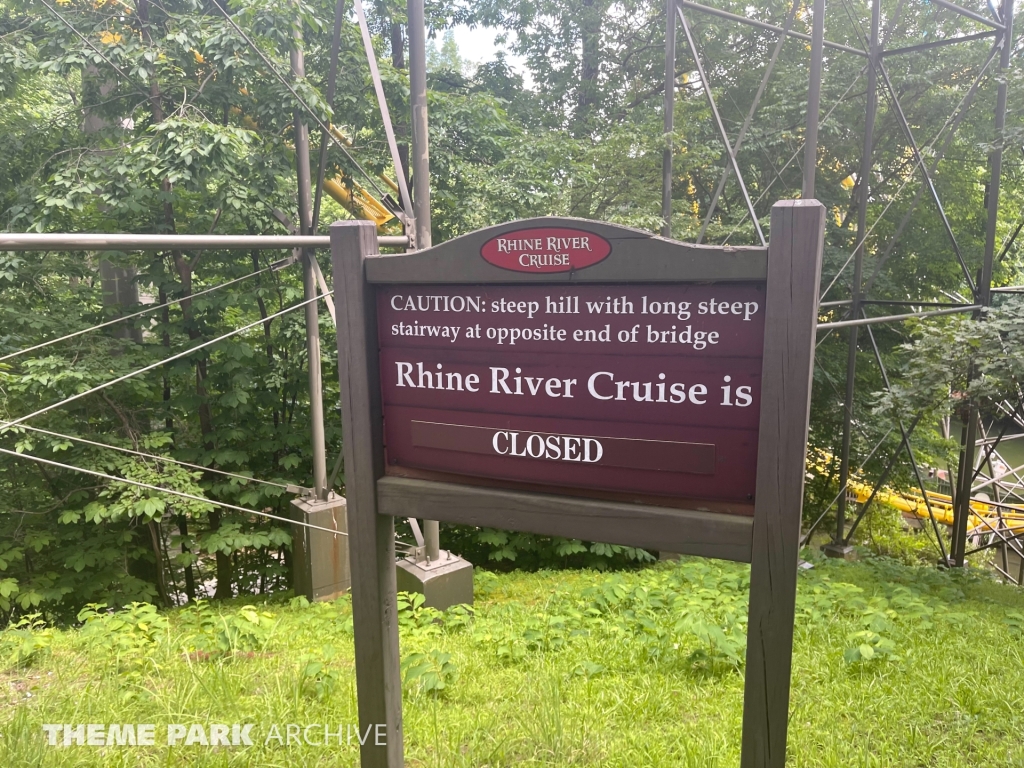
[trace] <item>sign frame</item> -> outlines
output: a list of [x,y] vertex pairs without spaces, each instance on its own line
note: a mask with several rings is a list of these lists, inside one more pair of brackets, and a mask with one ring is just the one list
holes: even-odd
[[[769,247],[727,247],[686,244],[625,227],[579,219],[544,217],[489,227],[423,251],[380,256],[373,223],[347,220],[330,226],[334,280],[351,566],[358,709],[361,728],[384,725],[386,745],[369,740],[361,748],[362,768],[397,768],[404,766],[393,517],[414,517],[621,544],[751,563],[741,768],[784,768],[785,759],[799,539],[825,213],[817,200],[786,200],[773,205]],[[463,477],[422,478],[386,476],[376,293],[379,284],[549,284],[716,283],[766,281],[764,339],[754,517],[650,505],[623,499],[561,495]],[[499,234],[531,228],[564,228],[593,233],[613,244],[610,256],[581,270],[530,273],[505,269],[481,258],[480,248]]]

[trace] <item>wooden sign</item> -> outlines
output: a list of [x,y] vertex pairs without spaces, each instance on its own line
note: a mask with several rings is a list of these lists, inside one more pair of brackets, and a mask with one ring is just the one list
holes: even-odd
[[751,562],[742,766],[784,766],[799,532],[825,208],[815,201],[784,201],[773,207],[770,248],[733,248],[687,245],[623,227],[575,219],[538,219],[488,228],[418,253],[379,256],[373,224],[347,221],[331,227],[349,526],[360,725],[385,725],[387,745],[365,744],[360,755],[363,768],[403,765],[393,517],[418,517]]

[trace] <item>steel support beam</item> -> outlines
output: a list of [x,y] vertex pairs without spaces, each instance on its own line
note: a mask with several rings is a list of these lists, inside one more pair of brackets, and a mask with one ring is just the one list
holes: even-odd
[[[345,0],[336,0],[331,54],[325,98],[328,105],[333,105],[337,82],[337,68],[340,51],[342,26],[344,18],[344,6]],[[310,234],[314,234],[318,231],[326,164],[327,151],[331,140],[329,133],[325,128],[321,128],[317,174]]]
[[[329,248],[329,236],[283,235],[229,235],[78,233],[0,233],[0,252],[69,251],[152,251],[173,249],[192,250],[291,250],[297,248]],[[378,247],[403,247],[409,244],[409,238],[402,236],[382,236],[377,238]]]
[[813,5],[812,34],[810,58],[810,68],[808,92],[808,104],[806,118],[802,196],[805,200],[815,198],[815,183],[817,163],[818,137],[823,60],[825,0],[814,0]]
[[676,39],[675,0],[666,0],[665,77],[663,111],[664,138],[666,146],[663,150],[662,169],[662,223],[661,234],[665,237],[672,237],[672,225],[671,221],[672,211],[673,148],[672,135],[674,129],[674,112],[676,76]]
[[728,155],[729,160],[741,191],[749,214],[761,245],[766,247],[767,243],[735,157],[731,151],[731,145],[715,101],[694,39],[689,24],[681,7],[677,6],[677,11],[707,99],[717,126],[720,137]]
[[[897,423],[901,432],[902,442],[906,449],[914,472],[917,484],[923,498],[938,546],[940,550],[941,562],[948,562],[947,554],[931,504],[910,440],[910,435],[904,427],[902,419],[897,416]],[[884,385],[887,391],[891,389],[890,381],[878,346],[870,326],[868,326],[867,331],[876,362],[883,378]]]
[[[870,180],[872,175],[873,139],[877,109],[877,75],[875,63],[880,55],[879,37],[880,23],[880,2],[876,0],[872,4],[867,91],[866,116],[858,184],[859,193],[857,227],[857,242],[854,253],[854,270],[851,288],[850,316],[857,319],[861,313],[861,287],[863,276],[863,261],[866,244],[867,212],[870,193]],[[856,359],[858,344],[858,325],[850,325],[849,329],[842,439],[840,455],[840,487],[847,487],[849,479],[855,389]],[[840,544],[845,542],[845,525],[847,497],[844,493],[839,499],[836,516],[836,530],[833,543]]]
[[863,318],[825,323],[819,323],[817,329],[830,329],[871,325],[900,321],[912,318],[919,318],[976,311],[982,307],[978,303],[955,308],[911,313],[868,318]]
[[431,228],[429,150],[426,70],[426,38],[424,0],[408,0],[407,8],[408,26],[412,148],[413,198],[415,222],[415,248],[420,249],[431,247]]
[[881,55],[887,57],[929,50],[954,44],[974,41],[991,37],[997,34],[996,30],[989,31],[972,34],[953,37],[884,51]]
[[389,149],[397,179],[402,206],[407,223],[415,217],[406,183],[407,175],[402,163],[378,66],[371,36],[361,0],[354,0],[354,6],[361,33],[368,64]]
[[[1006,26],[980,14],[962,7],[948,0],[931,0],[934,4],[954,11],[960,15],[997,30],[1004,30]],[[1003,5],[1003,18],[1007,19],[1005,12],[1005,2]]]
[[[1001,176],[1003,135],[1007,100],[1006,74],[1009,68],[1012,48],[1013,0],[1002,0],[1000,7],[1003,24],[996,28],[1002,29],[999,72],[994,119],[995,143],[989,157],[990,171],[986,241],[979,283],[975,289],[976,301],[986,308],[991,304],[991,284],[994,256]],[[966,563],[967,548],[966,539],[975,466],[977,422],[979,418],[979,409],[976,401],[967,404],[968,417],[962,431],[960,462],[958,468],[958,493],[954,501],[954,520],[951,564],[962,568]],[[973,379],[976,373],[973,369],[968,372],[968,380]],[[941,5],[952,5],[943,0],[935,0]]]
[[[781,27],[725,11],[686,0],[676,0],[680,6],[721,18],[761,29],[778,33],[784,32]],[[862,50],[823,39],[823,46],[828,48],[866,57],[868,53]],[[811,35],[790,30],[785,32],[786,36],[809,42],[813,39]]]
[[[308,302],[304,307],[308,378],[314,492],[317,500],[327,500],[327,476],[324,422],[318,301],[312,301],[317,295],[316,273],[313,263],[315,252],[311,249],[306,248],[301,251],[302,258],[304,299]],[[295,111],[294,128],[298,193],[298,210],[301,235],[310,235],[312,224],[311,177],[308,127],[301,112]],[[295,25],[290,59],[292,76],[297,80],[304,79],[305,73],[301,25]]]
[[[412,138],[411,145],[413,181],[414,188],[413,197],[415,224],[415,248],[420,249],[429,248],[432,244],[430,196],[429,143],[427,99],[425,23],[424,0],[408,0],[407,7],[409,51],[410,97]],[[439,522],[424,520],[423,529],[427,557],[434,561],[440,556]]]

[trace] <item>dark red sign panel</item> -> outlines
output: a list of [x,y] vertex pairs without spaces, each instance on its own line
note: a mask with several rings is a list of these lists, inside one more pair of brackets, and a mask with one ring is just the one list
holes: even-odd
[[481,256],[488,262],[501,268],[520,272],[537,273],[565,272],[583,269],[604,260],[611,252],[611,243],[594,233],[571,228],[556,228],[546,227],[522,229],[504,233],[489,240],[481,248]]
[[392,471],[404,467],[553,486],[722,503],[746,513],[754,493],[763,340],[764,284],[673,284],[610,286],[592,285],[522,286],[387,286],[377,290],[387,462]]

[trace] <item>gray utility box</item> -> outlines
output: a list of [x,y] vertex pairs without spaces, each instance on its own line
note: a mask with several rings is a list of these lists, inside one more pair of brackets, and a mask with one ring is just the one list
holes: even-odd
[[296,595],[303,595],[311,601],[330,601],[351,588],[351,576],[348,545],[346,499],[332,493],[326,501],[319,501],[309,498],[292,499],[292,518],[297,521],[337,531],[335,535],[326,531],[293,524],[293,586]]
[[408,559],[398,560],[396,571],[398,591],[423,593],[425,599],[425,606],[443,610],[458,604],[473,605],[473,567],[471,563],[444,550],[440,550],[438,559],[428,562],[424,560],[418,562]]

